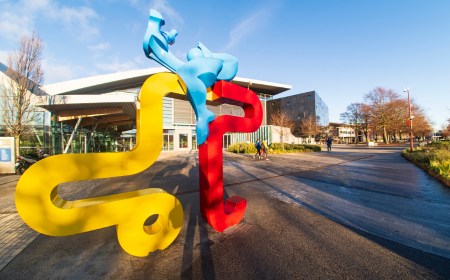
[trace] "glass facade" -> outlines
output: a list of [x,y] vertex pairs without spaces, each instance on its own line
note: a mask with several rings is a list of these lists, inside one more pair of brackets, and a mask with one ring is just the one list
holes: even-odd
[[196,130],[192,130],[192,150],[198,150],[198,148],[196,136]]
[[320,125],[321,126],[325,126],[329,125],[329,114],[328,107],[319,96],[316,92],[315,94],[315,109],[316,115],[318,118]]
[[186,148],[190,147],[188,145],[188,134],[179,134],[179,148]]
[[163,144],[162,151],[173,151],[174,149],[174,130],[164,129],[163,130]]

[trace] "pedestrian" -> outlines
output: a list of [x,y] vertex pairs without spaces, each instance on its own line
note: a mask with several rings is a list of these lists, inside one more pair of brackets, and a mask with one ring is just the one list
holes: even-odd
[[255,159],[258,154],[258,159],[262,158],[261,157],[261,145],[259,141],[259,139],[256,140],[255,148],[257,149],[257,153],[254,155]]
[[327,146],[327,150],[330,152],[331,152],[332,140],[329,136],[326,142]]
[[269,148],[267,144],[267,139],[266,139],[262,142],[263,156],[263,158],[265,154],[265,160],[268,160],[268,148]]

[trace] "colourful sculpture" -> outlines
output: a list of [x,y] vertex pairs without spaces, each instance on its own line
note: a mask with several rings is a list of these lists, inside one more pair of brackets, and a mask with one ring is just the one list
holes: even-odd
[[[202,43],[198,43],[198,48],[191,49],[187,54],[188,63],[183,63],[170,52],[169,45],[173,44],[178,33],[175,29],[167,33],[160,29],[166,23],[158,11],[150,10],[149,22],[143,45],[146,56],[156,61],[178,75],[197,117],[197,139],[199,144],[200,180],[200,206],[203,219],[209,223],[212,227],[221,232],[227,228],[240,222],[245,212],[246,206],[246,199],[239,197],[227,199],[223,206],[223,168],[222,137],[225,132],[253,132],[258,129],[262,121],[262,111],[261,104],[256,94],[249,90],[226,82],[234,78],[238,69],[238,60],[231,55],[222,53],[218,54],[210,52]],[[231,116],[222,116],[214,120],[214,114],[206,108],[206,101],[208,90],[213,92],[213,101],[240,106],[244,108],[245,118]]]
[[[72,154],[56,155],[40,161],[29,168],[21,177],[16,187],[15,198],[17,210],[24,222],[37,231],[44,234],[55,236],[66,236],[98,229],[117,224],[118,239],[124,250],[135,256],[147,256],[149,252],[165,248],[172,243],[180,231],[183,221],[183,210],[179,201],[173,196],[160,189],[147,189],[115,195],[72,201],[66,201],[58,195],[57,186],[63,182],[87,180],[131,175],[143,171],[153,164],[162,150],[163,128],[162,112],[163,96],[167,93],[174,93],[178,95],[185,95],[175,74],[161,73],[149,77],[142,87],[137,108],[137,144],[131,152],[112,153]],[[158,220],[151,226],[145,227],[144,223],[146,219],[155,214],[159,214]]]
[[[240,222],[246,210],[246,199],[237,196],[230,198],[223,205],[223,168],[222,137],[225,132],[252,132],[257,130],[262,120],[262,108],[257,96],[251,91],[228,82],[237,74],[237,59],[230,55],[212,53],[199,42],[198,49],[193,49],[188,52],[188,62],[184,64],[173,56],[168,49],[168,45],[174,43],[177,32],[173,30],[167,33],[159,31],[164,21],[158,12],[151,10],[148,29],[144,41],[144,49],[147,56],[157,61],[177,74],[162,73],[151,76],[144,84],[138,98],[136,123],[137,131],[135,148],[129,152],[115,153],[71,154],[56,155],[37,162],[22,175],[16,187],[15,198],[17,210],[24,222],[40,233],[55,236],[67,236],[116,225],[119,242],[125,251],[136,256],[147,256],[149,252],[165,248],[171,244],[180,232],[183,221],[183,209],[178,199],[160,189],[153,188],[120,194],[74,201],[66,201],[58,195],[57,186],[65,182],[97,179],[131,175],[143,171],[153,164],[161,152],[163,135],[162,105],[164,96],[169,93],[172,98],[182,98],[186,94],[194,109],[198,122],[197,126],[200,164],[200,205],[203,219],[217,230],[221,231]],[[206,100],[241,106],[244,110],[246,117],[222,116],[214,120],[214,114],[206,109]],[[152,226],[143,226],[146,219],[155,214],[160,215]]]
[[241,117],[224,115],[217,118],[210,125],[210,134],[206,142],[199,147],[200,185],[200,206],[202,218],[215,229],[220,232],[231,226],[238,224],[241,220],[245,212],[247,202],[244,198],[237,196],[227,199],[224,206],[223,201],[223,135],[227,132],[254,132],[259,128],[262,121],[263,115],[261,103],[255,93],[245,88],[224,81],[220,81],[215,84],[213,88],[213,100],[217,102],[235,105],[244,108],[245,117]]
[[167,33],[159,30],[166,23],[161,15],[155,10],[150,10],[148,28],[144,38],[143,48],[147,57],[156,61],[171,71],[177,74],[186,89],[187,96],[195,112],[197,121],[196,130],[197,140],[199,145],[203,144],[209,135],[208,124],[214,120],[214,114],[206,108],[207,89],[214,85],[217,80],[231,81],[235,76],[238,69],[238,60],[234,57],[228,54],[222,53],[211,53],[203,44],[199,43],[197,48],[190,49],[187,55],[188,62],[184,63],[177,59],[170,51],[168,46],[173,44],[178,33],[175,29]]

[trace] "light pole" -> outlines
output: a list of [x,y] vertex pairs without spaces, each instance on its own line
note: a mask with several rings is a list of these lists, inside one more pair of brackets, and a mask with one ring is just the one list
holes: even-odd
[[414,117],[412,116],[411,111],[411,104],[410,99],[409,86],[407,86],[403,91],[408,93],[409,112],[410,130],[410,151],[412,154],[413,150],[413,126],[412,121]]

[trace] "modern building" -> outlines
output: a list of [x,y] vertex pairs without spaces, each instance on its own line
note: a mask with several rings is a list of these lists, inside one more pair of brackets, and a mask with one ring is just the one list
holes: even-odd
[[[41,124],[36,126],[36,133],[28,135],[28,139],[21,139],[21,146],[25,148],[44,147],[52,148],[55,154],[64,153],[75,153],[129,151],[135,145],[136,103],[137,97],[143,84],[150,76],[162,72],[167,72],[166,68],[151,68],[85,78],[43,86],[42,90],[47,94],[37,105],[46,112]],[[163,101],[163,151],[189,151],[198,149],[197,144],[195,130],[196,121],[194,112],[188,100],[181,100],[165,97]],[[272,127],[267,125],[267,104],[274,96],[291,88],[292,86],[256,80],[237,77],[230,82],[251,89],[258,95],[263,107],[264,115],[261,127],[256,133],[227,133],[224,137],[224,149],[231,144],[238,142],[253,141],[257,138],[267,138],[272,142]],[[207,105],[209,109],[214,112],[216,117],[226,115],[244,116],[242,108],[226,104],[217,106]]]
[[[355,133],[355,125],[335,122],[330,122],[328,126],[322,127],[322,131],[320,135],[320,139],[325,139],[330,136],[335,142],[340,143],[352,143],[356,142]],[[364,135],[363,131],[359,128],[358,134],[358,138],[361,143],[364,139]]]
[[318,94],[314,91],[310,91],[277,99],[274,99],[267,103],[267,111],[269,122],[271,115],[275,114],[279,111],[286,111],[293,117],[296,122],[296,129],[293,134],[297,137],[304,137],[298,129],[300,127],[300,123],[303,119],[313,115],[317,116],[318,120],[320,126],[327,126],[329,123],[329,114],[327,105],[323,101]]

